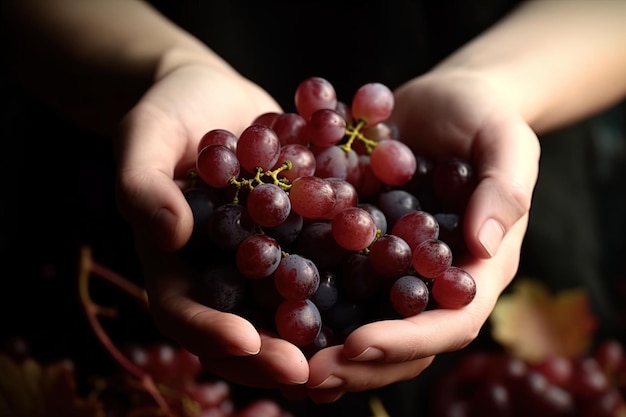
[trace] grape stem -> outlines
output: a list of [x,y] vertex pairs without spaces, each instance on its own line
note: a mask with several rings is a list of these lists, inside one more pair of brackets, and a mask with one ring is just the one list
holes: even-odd
[[93,274],[111,283],[141,302],[143,307],[148,308],[147,295],[143,289],[103,266],[93,260],[90,248],[84,246],[81,251],[80,264],[78,283],[79,296],[87,317],[89,324],[100,342],[118,364],[140,381],[143,388],[153,399],[166,416],[175,417],[165,399],[157,387],[151,375],[138,367],[121,352],[110,338],[98,319],[100,315],[115,316],[117,312],[113,309],[104,309],[92,300],[89,293],[89,284],[90,278]]
[[347,126],[346,131],[347,139],[345,143],[341,145],[341,149],[348,153],[352,149],[352,145],[354,141],[358,139],[365,145],[367,154],[371,153],[376,146],[377,142],[366,137],[361,131],[364,126],[365,126],[366,122],[365,120],[359,120],[355,126]]
[[275,170],[264,170],[260,167],[257,167],[254,177],[248,179],[244,178],[239,180],[235,177],[230,178],[230,184],[234,185],[237,189],[233,201],[235,204],[239,202],[239,197],[238,199],[239,192],[244,186],[251,190],[256,186],[267,182],[262,177],[269,177],[272,179],[272,183],[278,186],[284,190],[289,190],[292,186],[286,178],[278,178],[278,174],[283,171],[292,169],[293,165],[291,161],[286,160]]

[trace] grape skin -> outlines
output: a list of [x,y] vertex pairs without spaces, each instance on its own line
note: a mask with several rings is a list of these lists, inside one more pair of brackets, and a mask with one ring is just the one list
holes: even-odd
[[452,265],[452,252],[449,246],[444,242],[438,239],[427,239],[419,244],[413,249],[412,264],[416,272],[421,276],[427,278],[435,278],[444,273]]
[[394,98],[393,93],[385,84],[374,82],[365,84],[358,88],[353,97],[351,106],[352,116],[356,119],[366,121],[364,127],[370,127],[386,120],[391,114],[394,104]]
[[237,143],[238,139],[236,135],[228,130],[222,129],[214,129],[205,133],[201,138],[198,144],[198,152],[202,152],[202,149],[210,145],[222,145],[226,147],[234,153],[236,153]]
[[333,208],[336,202],[336,195],[331,185],[323,179],[315,176],[304,176],[294,180],[289,191],[289,197],[294,211],[306,218],[315,219],[321,218]]
[[302,300],[310,298],[318,289],[320,282],[320,275],[316,266],[312,261],[297,254],[290,254],[282,259],[278,267],[274,273],[274,283],[280,295],[287,300]]
[[392,227],[391,234],[401,237],[408,243],[412,250],[423,241],[430,239],[437,239],[439,235],[439,226],[434,216],[427,212],[420,210],[416,211],[410,212],[400,218]]
[[369,254],[370,264],[377,272],[386,278],[397,278],[408,273],[412,262],[412,252],[410,247],[406,241],[398,236],[389,234],[382,236],[372,243]]
[[416,315],[424,311],[428,303],[429,297],[428,289],[423,280],[412,275],[406,275],[396,279],[390,290],[390,300],[392,305],[396,312],[404,317],[408,317]]
[[285,221],[291,212],[291,203],[289,198],[285,191],[278,186],[272,183],[264,183],[255,187],[249,194],[246,202],[246,206],[252,220],[257,224],[263,227],[276,227]]
[[409,182],[415,173],[417,164],[414,154],[407,145],[402,142],[395,140],[387,139],[378,143],[370,155],[370,163],[373,171],[378,178],[385,184],[395,186],[403,185]]
[[212,308],[222,311],[231,311],[235,309],[244,298],[246,287],[246,283],[245,278],[234,265],[215,265],[207,268],[196,282],[194,290],[194,294],[197,299],[204,304]]
[[236,155],[228,148],[222,145],[211,145],[202,149],[198,154],[196,160],[196,169],[199,175],[205,183],[212,187],[219,188],[224,188],[230,185],[230,179],[239,177],[240,169],[240,164]]
[[310,77],[303,80],[296,88],[294,99],[294,103],[299,114],[307,121],[308,121],[313,113],[320,109],[335,109],[337,106],[337,96],[334,86],[327,80],[321,77]]
[[231,203],[227,203],[214,209],[210,215],[208,221],[208,234],[211,241],[216,247],[228,250],[235,250],[243,240],[253,233],[254,225],[245,207],[239,204]]
[[286,300],[280,304],[276,310],[275,317],[276,328],[279,335],[284,339],[300,347],[307,345],[313,342],[321,330],[322,324],[321,314],[313,302],[308,300]]
[[235,261],[238,269],[248,278],[257,279],[267,277],[274,273],[280,262],[282,254],[280,246],[275,239],[263,234],[252,234],[243,241],[237,249]]
[[346,249],[353,251],[359,251],[368,247],[373,241],[376,236],[376,225],[371,215],[366,211],[359,207],[348,207],[336,214],[332,221],[332,232],[333,236],[339,245]]
[[476,284],[472,276],[466,271],[458,267],[450,266],[444,273],[433,280],[431,291],[432,296],[439,306],[443,308],[456,309],[464,307],[474,299],[476,292]]
[[250,173],[254,173],[257,167],[265,171],[271,169],[276,163],[278,159],[281,145],[278,137],[272,129],[266,126],[258,124],[248,126],[239,137],[236,155],[242,168]]

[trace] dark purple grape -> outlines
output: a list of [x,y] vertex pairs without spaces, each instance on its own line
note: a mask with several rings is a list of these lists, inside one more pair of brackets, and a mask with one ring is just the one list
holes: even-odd
[[220,248],[234,251],[244,239],[252,234],[255,226],[245,207],[241,205],[233,203],[227,203],[214,209],[209,218],[208,225],[208,232],[209,238],[214,245]]
[[310,298],[318,288],[320,281],[320,275],[316,266],[311,260],[296,254],[289,254],[281,260],[278,267],[274,273],[274,283],[279,293],[287,300],[301,300]]
[[209,267],[201,274],[196,283],[194,290],[194,297],[200,302],[212,308],[222,311],[231,311],[237,307],[244,298],[246,287],[246,279],[237,269],[234,265],[215,265]]
[[392,305],[397,313],[404,317],[408,317],[416,315],[424,311],[428,305],[429,297],[429,292],[427,287],[423,280],[415,276],[409,275],[405,275],[396,280],[391,287],[389,296]]
[[407,191],[399,189],[395,189],[382,192],[378,195],[376,205],[384,214],[387,221],[388,228],[391,229],[397,220],[409,212],[417,211],[421,209],[420,203],[417,197]]

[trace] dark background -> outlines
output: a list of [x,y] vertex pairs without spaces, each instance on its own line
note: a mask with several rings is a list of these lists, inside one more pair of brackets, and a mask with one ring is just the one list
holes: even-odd
[[[141,285],[141,276],[128,225],[119,217],[114,203],[113,184],[114,162],[108,140],[69,125],[20,86],[2,64],[0,91],[4,102],[0,127],[2,170],[0,247],[3,267],[0,289],[0,340],[14,335],[27,338],[35,355],[43,361],[66,356],[74,358],[83,374],[109,372],[113,364],[88,327],[77,296],[77,268],[80,246],[89,245],[97,261]],[[279,100],[286,110],[291,110],[295,85],[310,75],[323,76],[335,84],[341,100],[365,82],[378,81],[392,87],[426,70],[504,14],[515,2],[489,1],[476,2],[454,1],[426,2],[394,0],[390,1],[300,2],[203,2],[199,1],[155,2],[158,7],[213,47],[245,75],[261,84]],[[555,290],[583,286],[589,290],[594,310],[600,319],[599,337],[626,335],[622,303],[626,294],[625,240],[626,116],[623,103],[578,124],[543,137],[540,176],[533,203],[529,230],[524,244],[519,275],[539,277]],[[148,341],[159,337],[147,315],[134,302],[109,285],[94,281],[92,291],[95,298],[119,307],[123,318],[109,326],[113,339],[123,341]],[[436,364],[417,380],[381,390],[391,415],[415,415],[427,402],[427,386],[440,368]],[[316,407],[312,413],[369,415],[362,395],[354,395],[333,406]],[[491,345],[487,326],[473,345],[480,347]]]

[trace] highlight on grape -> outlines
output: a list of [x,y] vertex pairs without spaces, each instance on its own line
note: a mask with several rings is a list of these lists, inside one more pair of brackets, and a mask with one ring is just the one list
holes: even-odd
[[198,277],[194,293],[197,299],[212,308],[241,314],[258,326],[272,331],[310,355],[325,347],[341,343],[353,329],[373,321],[408,317],[433,308],[461,309],[475,298],[476,287],[473,277],[454,263],[463,253],[462,223],[464,206],[476,184],[471,164],[461,159],[433,160],[417,154],[403,141],[389,120],[394,104],[394,95],[386,85],[374,82],[361,85],[348,103],[339,99],[332,83],[321,77],[308,77],[297,86],[294,96],[295,112],[259,114],[239,136],[222,128],[206,132],[199,142],[195,166],[189,173],[189,186],[183,190],[194,216],[194,235],[183,251],[197,268]]

